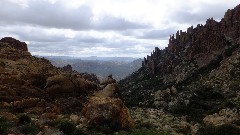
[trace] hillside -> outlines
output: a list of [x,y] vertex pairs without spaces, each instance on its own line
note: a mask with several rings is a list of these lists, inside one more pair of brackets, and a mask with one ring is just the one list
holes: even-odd
[[[98,88],[98,80],[96,76],[85,73],[80,73],[62,68],[56,68],[47,59],[34,57],[28,52],[27,44],[10,37],[7,37],[0,40],[0,134],[4,134],[9,124],[13,127],[7,133],[21,134],[21,131],[24,132],[21,126],[24,126],[25,122],[30,123],[30,117],[35,119],[34,124],[26,125],[28,130],[25,132],[33,132],[32,129],[39,131],[40,128],[36,128],[35,124],[37,125],[44,126],[49,120],[56,119],[58,115],[69,114],[76,112],[81,112],[88,95]],[[12,123],[6,123],[2,116]],[[21,123],[21,117],[24,117],[22,121],[24,123]]]
[[62,67],[67,65],[68,64],[72,66],[73,70],[75,70],[79,72],[84,73],[84,72],[89,73],[96,74],[99,79],[101,80],[103,79],[110,74],[112,74],[114,79],[115,79],[118,81],[126,77],[132,73],[136,71],[140,68],[142,63],[142,59],[137,59],[133,61],[129,62],[119,61],[116,57],[116,61],[114,61],[114,59],[110,61],[108,60],[91,60],[71,59],[65,59],[57,58],[45,57],[50,60],[53,65],[57,67]]
[[[162,50],[157,47],[155,49],[151,54],[151,55],[144,58],[143,65],[140,69],[125,79],[120,81],[122,96],[125,102],[129,106],[136,106],[157,108],[162,109],[174,115],[186,116],[188,122],[199,123],[204,123],[208,125],[222,125],[227,123],[234,127],[240,127],[239,123],[240,91],[240,73],[239,75],[240,64],[240,5],[239,5],[233,9],[227,11],[219,23],[211,18],[207,20],[205,25],[198,25],[195,28],[191,27],[184,32],[180,30],[174,35],[170,36],[168,47]],[[231,118],[227,118],[227,114],[231,115]]]

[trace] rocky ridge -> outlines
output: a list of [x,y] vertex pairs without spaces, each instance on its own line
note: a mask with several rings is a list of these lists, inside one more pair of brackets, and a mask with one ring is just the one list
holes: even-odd
[[[221,117],[212,117],[213,113],[217,113],[223,109],[237,110],[239,112],[240,99],[239,92],[239,77],[240,43],[240,4],[233,9],[228,10],[219,23],[211,18],[207,20],[205,25],[199,25],[195,28],[192,26],[185,31],[179,31],[174,35],[170,36],[168,47],[162,50],[160,50],[157,46],[150,56],[147,56],[144,60],[141,68],[130,76],[120,82],[122,96],[125,102],[129,106],[150,107],[164,109],[165,111],[174,115],[186,116],[186,120],[189,122],[198,123],[204,126],[204,124],[211,123],[208,119],[214,120],[212,119],[218,119]],[[239,121],[239,113],[235,113],[237,118],[228,123],[222,123],[225,124],[229,124],[234,127],[240,127],[237,121]],[[216,122],[212,122],[213,125],[218,126]]]

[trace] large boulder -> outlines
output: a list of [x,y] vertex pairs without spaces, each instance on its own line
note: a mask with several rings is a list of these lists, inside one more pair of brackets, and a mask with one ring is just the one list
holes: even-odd
[[114,128],[121,129],[126,129],[124,130],[133,129],[135,126],[134,121],[131,117],[128,109],[123,103],[121,99],[117,98],[103,97],[96,97],[94,96],[90,98],[88,102],[84,107],[82,111],[82,114],[88,121],[89,126],[103,125],[107,123],[111,123]]
[[66,76],[61,74],[57,75],[55,75],[53,76],[48,78],[47,81],[46,88],[47,86],[47,91],[49,95],[54,95],[62,93],[70,93],[74,91],[74,85],[72,81]]

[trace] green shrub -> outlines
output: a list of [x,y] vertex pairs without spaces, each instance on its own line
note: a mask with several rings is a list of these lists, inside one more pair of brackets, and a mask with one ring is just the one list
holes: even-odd
[[123,131],[120,132],[115,135],[169,135],[171,134],[166,132],[160,131],[158,131],[154,129],[142,129],[140,130],[141,129],[135,130],[129,132]]
[[240,120],[236,120],[238,121],[234,121],[233,125],[234,124],[238,126],[240,126]]
[[86,135],[86,133],[85,133],[80,129],[76,128],[71,135]]
[[173,107],[172,107],[170,111],[175,114],[183,115],[187,115],[187,121],[189,122],[193,121],[196,122],[201,123],[203,119],[206,115],[215,113],[220,111],[222,107],[222,103],[225,99],[225,98],[219,89],[214,88],[207,86],[202,86],[198,88],[198,89],[194,91],[194,94],[192,93],[193,96],[189,99],[189,104],[187,105],[180,103]]
[[19,123],[22,124],[27,124],[31,122],[31,118],[27,115],[25,114],[23,114],[19,116]]
[[141,121],[136,123],[136,128],[140,128],[138,129],[143,128],[149,129],[152,128],[154,126],[150,121],[146,122],[143,122]]
[[226,101],[225,103],[224,101],[224,106],[228,108],[233,108],[237,106],[233,101]]
[[7,129],[8,129],[9,125],[8,121],[4,118],[2,117],[0,117],[0,134],[2,134],[6,133]]
[[70,135],[76,130],[76,128],[74,124],[66,120],[61,120],[56,122],[56,126],[54,126],[65,134]]
[[33,124],[25,124],[27,125],[23,125],[21,128],[22,133],[26,134],[27,135],[33,135],[37,134],[40,130],[40,127],[37,126]]
[[102,124],[92,124],[87,126],[89,127],[87,127],[89,131],[93,132],[92,134],[100,133],[107,134],[112,134],[117,131],[119,131],[120,127],[119,123],[118,123],[115,121],[109,120],[105,120],[100,123]]
[[226,125],[222,125],[217,127],[210,125],[212,126],[207,126],[203,128],[200,129],[198,135],[239,135],[240,133],[240,129],[237,127],[233,125],[228,124],[224,124]]

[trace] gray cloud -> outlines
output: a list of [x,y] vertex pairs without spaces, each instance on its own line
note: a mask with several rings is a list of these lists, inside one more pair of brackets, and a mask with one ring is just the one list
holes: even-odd
[[15,25],[17,26],[8,26],[4,27],[0,26],[0,31],[3,32],[7,32],[12,34],[13,35],[17,35],[20,40],[26,41],[43,42],[62,42],[68,40],[68,38],[67,38],[62,34],[56,33],[58,34],[53,34],[47,33],[46,29],[37,27],[21,26]]
[[79,42],[86,43],[91,43],[89,44],[95,43],[96,44],[101,43],[105,43],[107,40],[103,38],[99,38],[89,37],[81,37],[77,38],[78,43]]
[[219,19],[223,18],[224,14],[227,10],[229,7],[229,5],[227,4],[221,4],[215,3],[214,5],[212,4],[201,3],[203,4],[199,4],[198,9],[197,11],[193,11],[195,10],[191,7],[186,7],[182,5],[182,7],[178,9],[171,13],[170,18],[171,21],[178,23],[185,23],[191,25],[196,24],[203,23],[209,18],[214,17],[215,20],[221,20]]
[[48,27],[60,28],[81,29],[89,29],[90,19],[93,16],[90,8],[86,6],[82,6],[76,9],[69,9],[69,10],[61,3],[57,2],[54,4],[50,4],[49,2],[45,1],[36,0],[32,1],[29,1],[28,6],[29,7],[22,7],[18,5],[5,0],[1,0],[3,1],[0,1],[0,5],[3,5],[0,10],[1,21],[6,23],[7,24],[27,24],[43,26]]
[[177,28],[170,27],[172,28],[157,30],[149,30],[145,32],[143,32],[143,35],[137,37],[137,38],[146,39],[168,39],[170,35],[173,35],[171,34],[176,33],[177,29]]
[[104,16],[94,24],[94,28],[96,29],[103,30],[122,30],[133,29],[137,29],[150,28],[150,26],[146,24],[143,24],[131,22],[122,18],[113,17],[113,16],[106,15]]
[[91,20],[94,16],[91,8],[86,5],[83,5],[77,8],[68,8],[61,2],[57,2],[52,4],[44,0],[30,0],[27,7],[22,7],[18,4],[14,4],[6,0],[1,0],[0,3],[1,6],[0,11],[1,21],[0,19],[1,24],[28,24],[41,26],[54,28],[58,28],[78,30],[100,29],[101,30],[115,30],[134,29],[143,28],[147,27],[144,25],[128,21],[122,18],[118,18],[113,16],[104,16],[101,20],[96,22]]
[[[90,34],[85,34],[87,35],[81,34],[84,33],[83,31],[82,33],[78,33],[72,40],[76,42],[77,43],[81,43],[92,44],[96,44],[103,43],[107,42],[107,39],[102,37],[96,37],[95,35],[95,37]],[[85,33],[87,33],[86,31]]]
[[62,42],[45,42],[43,45],[42,42],[32,42],[28,45],[29,49],[33,54],[48,55],[59,55],[80,56],[102,56],[106,55],[113,56],[127,56],[131,55],[132,56],[136,55],[136,56],[149,54],[147,52],[151,52],[155,45],[150,43],[141,43],[141,41],[137,40],[131,40],[123,39],[118,41],[114,40],[109,41],[105,39],[105,42],[99,43],[82,42],[82,40],[78,41],[75,39],[71,40],[69,40]]

